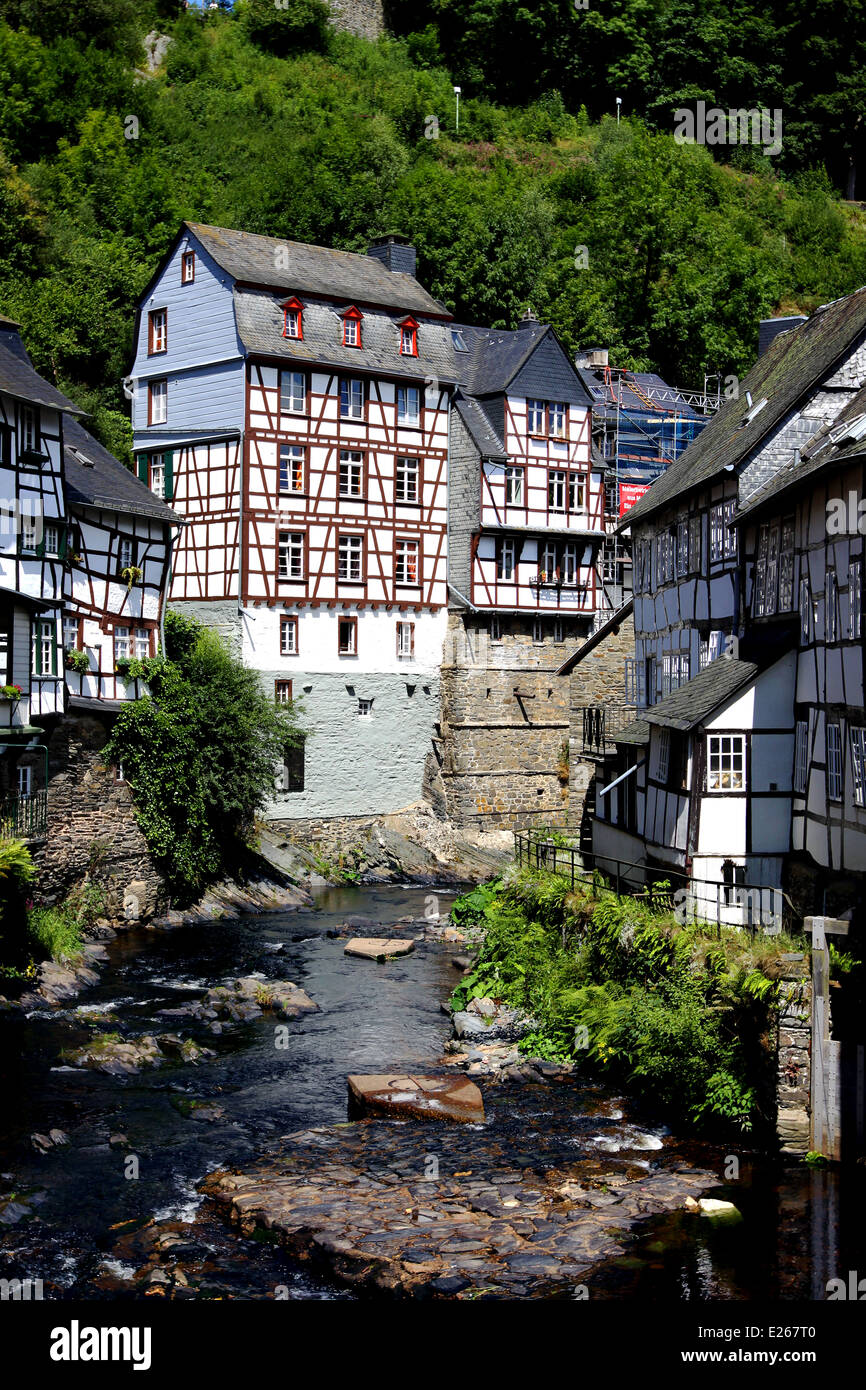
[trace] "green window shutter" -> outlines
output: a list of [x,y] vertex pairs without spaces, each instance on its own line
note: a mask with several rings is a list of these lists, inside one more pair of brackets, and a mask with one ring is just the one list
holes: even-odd
[[173,497],[173,455],[170,451],[164,454],[165,482],[165,486],[164,493],[166,501],[171,501]]
[[44,557],[46,549],[45,526],[43,519],[42,538],[37,544],[35,552],[39,557]]
[[65,525],[60,528],[59,551],[59,556],[63,561],[66,558],[68,545],[68,529]]
[[146,486],[149,482],[149,463],[147,454],[138,454],[138,477]]
[[48,625],[50,630],[51,640],[51,674],[56,676],[58,673],[58,657],[57,628],[56,621],[52,620]]

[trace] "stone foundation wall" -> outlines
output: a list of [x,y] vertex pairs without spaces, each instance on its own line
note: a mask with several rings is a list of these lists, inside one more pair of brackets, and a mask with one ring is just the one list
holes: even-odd
[[39,872],[35,893],[39,900],[51,904],[60,901],[87,876],[104,885],[108,891],[107,916],[130,920],[147,919],[165,910],[168,904],[164,883],[152,861],[136,819],[130,786],[116,780],[115,769],[108,765],[102,754],[110,731],[110,712],[63,717],[44,738],[48,749],[48,825],[45,840],[33,842],[30,848]]
[[619,626],[618,631],[613,631],[573,669],[570,679],[569,784],[569,824],[579,826],[586,810],[594,811],[594,791],[590,787],[600,766],[598,760],[583,756],[583,707],[595,705],[613,709],[623,706],[625,701],[625,660],[634,656],[634,629],[632,616],[627,616]]
[[451,613],[441,680],[441,775],[448,815],[455,823],[510,827],[541,822],[564,823],[568,808],[567,742],[569,733],[568,680],[554,674],[572,650],[576,637],[555,643],[548,631],[544,644],[532,644],[529,618],[502,617],[502,642],[491,642],[486,621]]

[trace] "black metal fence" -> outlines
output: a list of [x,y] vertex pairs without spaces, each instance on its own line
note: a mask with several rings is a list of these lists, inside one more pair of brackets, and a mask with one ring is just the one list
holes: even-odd
[[17,838],[25,839],[38,837],[44,835],[47,829],[47,790],[41,789],[29,795],[9,795],[0,806],[0,839]]
[[582,716],[582,752],[586,755],[599,757],[613,751],[615,746],[615,736],[636,718],[637,710],[635,705],[595,705],[583,707],[575,707],[575,713],[579,710]]
[[614,892],[650,900],[660,911],[670,911],[683,923],[692,920],[723,926],[738,926],[768,934],[789,933],[802,929],[790,898],[779,888],[768,885],[747,885],[695,878],[679,870],[620,860],[581,849],[557,826],[536,827],[514,833],[516,863],[522,867],[565,877],[574,889],[580,883],[591,883],[597,873]]

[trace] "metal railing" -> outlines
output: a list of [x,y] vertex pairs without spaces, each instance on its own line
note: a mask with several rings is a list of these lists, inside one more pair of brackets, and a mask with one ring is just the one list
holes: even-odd
[[44,835],[47,829],[47,790],[41,789],[29,795],[10,794],[0,805],[0,838],[32,838]]
[[568,837],[556,826],[537,827],[514,832],[515,860],[520,867],[562,876],[570,880],[573,890],[579,882],[591,883],[598,874],[614,892],[648,900],[660,911],[671,911],[683,923],[694,920],[721,926],[737,926],[772,934],[801,930],[801,925],[789,896],[775,886],[738,884],[696,878],[673,868],[659,868],[643,863],[619,860],[607,855],[580,849],[578,845],[560,843]]
[[615,746],[615,735],[635,719],[637,714],[636,705],[598,705],[582,707],[578,706],[574,710],[580,709],[582,714],[582,750],[585,755],[603,756],[607,753],[613,751]]

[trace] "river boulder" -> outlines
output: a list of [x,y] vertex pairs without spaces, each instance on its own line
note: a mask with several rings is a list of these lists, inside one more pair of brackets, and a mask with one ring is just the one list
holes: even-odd
[[389,1115],[399,1118],[430,1119],[480,1124],[484,1119],[483,1098],[477,1086],[464,1078],[374,1075],[355,1074],[348,1077],[350,1116],[355,1117],[372,1113]]

